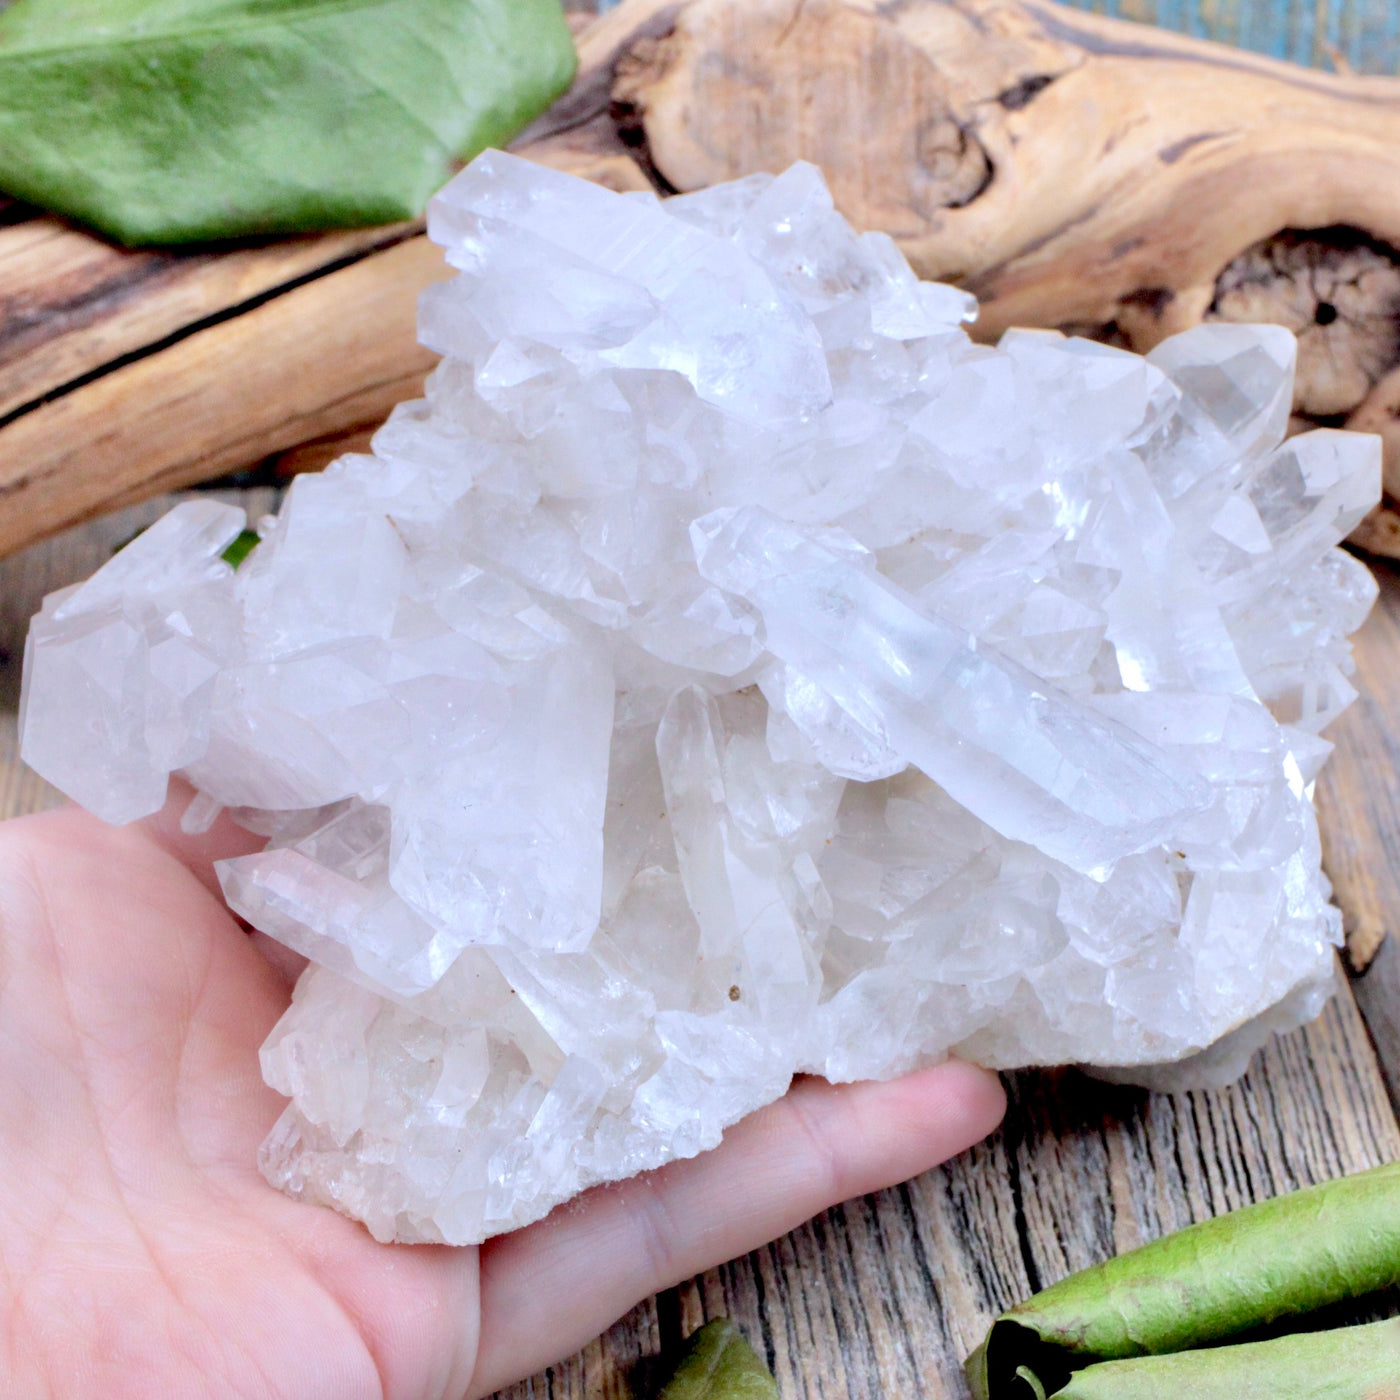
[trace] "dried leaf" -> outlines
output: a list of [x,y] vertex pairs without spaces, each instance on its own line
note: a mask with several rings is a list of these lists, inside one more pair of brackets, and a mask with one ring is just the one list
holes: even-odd
[[1066,1387],[1053,1393],[1054,1400],[1233,1400],[1400,1400],[1400,1317],[1366,1325],[1283,1337],[1266,1342],[1236,1345],[1097,1364],[1076,1373]]
[[1019,1367],[1033,1373],[1049,1395],[1062,1394],[1072,1372],[1093,1362],[1185,1351],[1288,1315],[1297,1315],[1400,1282],[1400,1162],[1265,1201],[1201,1223],[1061,1281],[1002,1315],[966,1364],[969,1383],[977,1400],[1030,1400],[1031,1388],[1015,1375]]
[[662,1391],[659,1400],[779,1400],[777,1387],[771,1373],[729,1319],[718,1319],[708,1323],[693,1334],[675,1373]]

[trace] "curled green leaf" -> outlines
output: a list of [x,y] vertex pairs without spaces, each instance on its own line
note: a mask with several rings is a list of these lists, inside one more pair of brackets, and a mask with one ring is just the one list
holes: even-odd
[[1030,1400],[1047,1400],[1047,1394],[1044,1387],[1036,1374],[1024,1365],[1016,1367],[1015,1376],[1016,1380],[1023,1382],[1030,1394]]
[[673,1376],[661,1392],[660,1400],[778,1400],[777,1386],[770,1372],[729,1319],[716,1319],[706,1324],[693,1334]]
[[260,538],[255,531],[244,528],[222,552],[221,558],[236,570],[260,542]]
[[1400,1400],[1400,1322],[1400,1318],[1365,1325],[1284,1337],[1265,1342],[1226,1346],[1094,1365],[1076,1373],[1064,1388],[1054,1392],[1053,1400],[1210,1400]]
[[126,243],[172,243],[388,222],[417,216],[459,160],[506,141],[570,83],[576,58],[558,0],[20,0],[0,16],[0,190],[90,224]]
[[1065,1279],[1001,1315],[967,1363],[968,1381],[977,1400],[1031,1400],[1033,1390],[1016,1374],[1019,1367],[1034,1375],[1049,1396],[1079,1394],[1064,1389],[1072,1373],[1092,1363],[1186,1351],[1289,1315],[1298,1315],[1400,1282],[1400,1162],[1276,1198],[1198,1224]]

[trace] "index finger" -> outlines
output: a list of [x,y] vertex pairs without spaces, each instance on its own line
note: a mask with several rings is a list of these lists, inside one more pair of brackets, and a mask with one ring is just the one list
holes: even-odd
[[575,1350],[643,1298],[775,1238],[831,1205],[913,1177],[985,1137],[1001,1119],[1006,1098],[994,1073],[951,1060],[895,1080],[832,1085],[816,1078],[797,1080],[787,1095],[732,1126],[713,1150],[616,1184],[593,1189],[531,1226],[487,1241],[481,1248],[481,1342],[470,1395],[482,1396]]

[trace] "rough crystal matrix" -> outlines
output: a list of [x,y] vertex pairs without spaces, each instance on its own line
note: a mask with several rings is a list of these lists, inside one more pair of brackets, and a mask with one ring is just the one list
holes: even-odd
[[1375,591],[1364,567],[1333,547],[1378,497],[1377,441],[1325,430],[1283,441],[1295,346],[1280,328],[1211,325],[1168,341],[1146,358],[1048,333],[1010,332],[994,350],[969,342],[970,297],[917,280],[887,236],[853,233],[808,165],[659,203],[487,153],[435,199],[429,227],[460,274],[423,297],[421,336],[445,357],[422,401],[399,408],[363,455],[300,479],[236,573],[220,556],[245,522],[236,508],[183,503],[85,583],[50,597],[31,629],[22,752],[38,771],[109,822],[159,809],[174,771],[197,787],[191,825],[221,806],[270,842],[220,870],[231,907],[311,961],[262,1055],[267,1080],[292,1099],[262,1153],[274,1184],[362,1219],[379,1238],[470,1242],[532,1220],[580,1189],[713,1146],[725,1126],[783,1092],[794,1072],[885,1077],[954,1053],[997,1067],[1075,1061],[1122,1067],[1183,1060],[1231,1033],[1192,1073],[1233,1073],[1267,1029],[1314,1013],[1327,993],[1338,926],[1322,873],[1309,787],[1330,746],[1318,733],[1350,700],[1348,643]]

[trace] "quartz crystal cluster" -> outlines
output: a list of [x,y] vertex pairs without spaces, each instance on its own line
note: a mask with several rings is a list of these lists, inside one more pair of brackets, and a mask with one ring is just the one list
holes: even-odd
[[50,597],[31,628],[22,749],[32,766],[103,819],[125,823],[161,807],[172,771],[195,785],[192,827],[225,807],[268,846],[220,867],[231,908],[311,961],[262,1053],[265,1077],[291,1101],[263,1148],[263,1170],[282,1189],[360,1217],[379,1238],[472,1242],[532,1220],[582,1188],[703,1150],[802,1071],[840,1080],[893,1075],[952,1053],[995,1067],[1075,1061],[1120,1068],[1184,1060],[1227,1036],[1229,1073],[1268,1028],[1315,1012],[1328,992],[1338,922],[1321,869],[1310,785],[1329,748],[1319,732],[1351,699],[1347,640],[1374,596],[1367,570],[1334,547],[1379,495],[1378,442],[1327,430],[1285,441],[1295,344],[1281,328],[1212,324],[1168,340],[1146,358],[1047,332],[1009,332],[994,349],[968,340],[969,296],[917,280],[888,236],[851,231],[810,165],[668,200],[613,193],[499,153],[484,154],[435,198],[429,228],[459,274],[423,297],[421,338],[444,357],[422,401],[400,406],[363,454],[297,480],[239,568],[222,560],[242,512],[209,500],[182,503],[86,582]]

